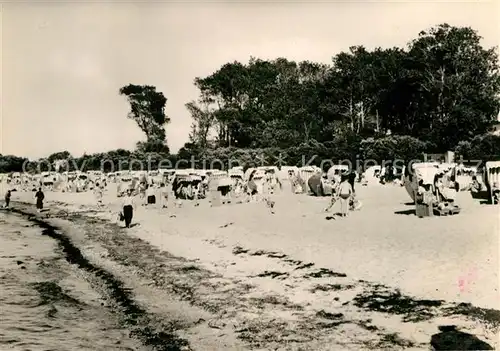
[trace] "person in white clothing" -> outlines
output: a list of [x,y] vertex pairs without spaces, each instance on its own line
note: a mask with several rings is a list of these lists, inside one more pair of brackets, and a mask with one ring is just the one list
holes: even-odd
[[130,225],[133,217],[133,213],[135,206],[134,200],[132,196],[132,191],[129,189],[123,201],[123,213],[122,211],[123,218],[125,222],[125,227],[130,229]]

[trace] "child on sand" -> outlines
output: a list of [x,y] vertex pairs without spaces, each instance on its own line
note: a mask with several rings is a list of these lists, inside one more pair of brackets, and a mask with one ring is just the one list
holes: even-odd
[[334,206],[337,201],[339,197],[339,186],[340,184],[336,182],[335,178],[333,179],[332,180],[332,190],[330,202],[329,206],[327,208],[326,207],[324,211],[327,212]]
[[274,193],[274,185],[271,177],[266,177],[263,185],[263,194],[266,205],[270,210],[271,214],[272,214],[276,213],[274,211],[275,201],[271,199],[271,197]]
[[343,177],[343,178],[339,186],[339,198],[341,206],[341,216],[345,218],[348,214],[349,208],[349,200],[353,193],[353,190],[351,185],[348,180],[348,177]]

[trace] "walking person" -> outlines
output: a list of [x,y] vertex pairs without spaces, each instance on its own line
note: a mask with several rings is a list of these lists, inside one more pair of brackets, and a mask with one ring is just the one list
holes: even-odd
[[341,206],[341,216],[345,218],[348,214],[349,208],[349,200],[353,194],[353,190],[351,185],[348,180],[348,177],[344,176],[339,186],[339,198]]
[[6,208],[9,208],[11,196],[11,190],[7,190],[6,194],[5,195],[5,203],[4,207]]
[[264,181],[263,188],[263,198],[265,202],[271,213],[272,214],[276,213],[275,212],[274,208],[275,206],[275,202],[271,197],[274,193],[274,188],[271,177],[266,177]]
[[41,186],[35,194],[36,202],[36,207],[38,212],[42,212],[41,211],[43,208],[44,192],[43,194],[42,189]]
[[132,190],[129,189],[126,194],[123,201],[123,211],[122,209],[123,218],[125,222],[125,226],[126,228],[130,228],[131,222],[133,217],[133,213],[135,208],[135,204],[134,200],[132,196]]

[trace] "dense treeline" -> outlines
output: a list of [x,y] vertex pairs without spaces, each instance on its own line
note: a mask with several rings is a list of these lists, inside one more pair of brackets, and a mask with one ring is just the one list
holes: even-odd
[[[131,167],[136,170],[142,167],[156,168],[161,160],[162,166],[227,168],[229,160],[244,165],[287,165],[319,164],[326,159],[334,161],[368,159],[379,161],[396,159],[411,160],[421,158],[423,153],[436,153],[452,150],[467,159],[500,159],[500,137],[488,134],[500,111],[500,78],[497,53],[494,48],[486,49],[480,45],[480,36],[471,28],[458,28],[443,24],[421,33],[404,48],[377,49],[370,51],[361,46],[351,47],[349,51],[337,54],[329,65],[307,61],[295,62],[282,57],[270,61],[251,57],[248,63],[235,62],[227,63],[211,75],[194,79],[200,94],[198,100],[185,104],[193,120],[189,142],[172,156],[166,144],[165,126],[171,119],[165,115],[166,98],[152,86],[129,85],[119,89],[119,94],[126,97],[130,105],[129,118],[134,119],[146,136],[146,142],[138,143],[136,151],[118,150],[85,156],[70,161],[70,169],[101,169],[105,160],[104,169]],[[0,173],[21,171],[27,159],[0,155]],[[49,162],[70,157],[68,152],[50,155]],[[33,163],[26,168],[35,169]]]
[[262,148],[276,147],[289,148],[293,146],[322,144],[331,148],[330,153],[335,154],[347,141],[355,150],[364,139],[384,137],[389,134],[416,138],[433,151],[453,150],[460,142],[472,141],[475,136],[485,134],[496,119],[499,109],[500,83],[496,50],[482,48],[479,35],[470,28],[456,28],[444,24],[430,30],[421,32],[416,39],[410,42],[407,49],[396,48],[368,50],[360,45],[335,56],[330,66],[307,61],[297,63],[284,58],[268,61],[252,58],[247,65],[237,62],[224,64],[216,73],[204,78],[194,80],[200,91],[200,100],[187,105],[194,119],[190,142],[182,151],[206,152],[215,147]]

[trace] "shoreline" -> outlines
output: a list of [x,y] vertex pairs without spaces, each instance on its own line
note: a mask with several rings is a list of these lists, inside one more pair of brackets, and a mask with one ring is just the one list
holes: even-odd
[[114,305],[115,313],[118,308],[121,315],[121,323],[131,331],[130,335],[137,338],[147,347],[151,346],[156,350],[188,350],[186,341],[177,337],[172,333],[163,331],[160,333],[150,330],[150,326],[151,322],[147,312],[135,302],[130,291],[110,272],[92,263],[84,256],[79,248],[72,243],[68,236],[62,233],[60,229],[26,211],[13,209],[12,212],[25,217],[42,229],[42,234],[47,236],[56,241],[58,245],[61,249],[67,262],[76,266],[81,270],[88,274],[92,275],[94,279],[98,278],[103,286],[101,291],[106,291],[107,299]]
[[[140,226],[129,232],[122,231],[111,221],[66,210],[59,204],[49,210],[53,214],[46,220],[59,222],[58,215],[65,217],[62,221],[71,226],[81,226],[90,221],[95,230],[90,235],[90,242],[98,242],[117,265],[119,271],[132,266],[138,276],[190,305],[213,314],[211,320],[199,322],[198,329],[204,328],[226,336],[228,348],[218,348],[232,350],[240,349],[235,341],[242,342],[242,349],[265,349],[288,346],[290,350],[300,347],[304,349],[327,350],[334,345],[344,349],[383,348],[387,347],[423,349],[428,343],[431,335],[438,332],[438,325],[453,323],[473,332],[491,344],[498,333],[499,311],[477,308],[471,305],[447,303],[443,301],[411,298],[383,285],[350,278],[314,263],[296,259],[284,253],[250,249],[240,246],[233,247],[226,257],[232,261],[211,272],[213,265],[205,260],[184,259],[165,253],[172,241],[159,247],[150,242],[147,228]],[[212,254],[220,253],[229,249],[222,241],[207,244],[218,247]],[[137,258],[130,254],[135,251],[142,253]],[[220,231],[234,225],[227,222],[227,227],[221,226]],[[194,245],[196,240],[190,239],[189,243]],[[334,335],[324,335],[326,330]],[[105,218],[110,216],[95,213]],[[270,331],[277,335],[270,337]],[[412,328],[418,327],[417,334]],[[302,291],[308,286],[307,292]]]
[[0,304],[2,311],[2,321],[0,325],[0,345],[1,350],[53,349],[55,344],[59,350],[77,348],[82,351],[101,350],[118,351],[143,350],[139,342],[129,335],[128,331],[121,326],[116,314],[108,306],[107,300],[93,288],[92,274],[81,270],[67,261],[64,253],[57,241],[46,236],[39,224],[28,220],[22,215],[0,211],[1,242],[0,257],[0,278],[2,289]]
[[[184,337],[178,335],[192,328],[199,329],[198,324],[211,318],[205,312],[193,307],[174,296],[170,296],[159,290],[149,281],[142,279],[137,273],[136,267],[118,264],[108,255],[106,248],[102,247],[97,240],[87,240],[87,231],[95,229],[95,223],[92,217],[82,217],[82,223],[77,224],[56,216],[44,218],[45,212],[39,213],[29,208],[30,204],[24,203],[16,203],[18,209],[11,209],[12,215],[21,217],[39,226],[47,236],[56,241],[60,247],[67,262],[82,271],[94,290],[106,301],[105,307],[117,316],[120,324],[129,331],[131,337],[137,340],[147,349],[162,351],[184,351],[193,350],[191,346],[198,346],[194,349],[201,349],[202,345],[212,345],[216,349],[226,341],[214,339],[210,330],[199,330],[199,335],[187,333]],[[231,340],[230,344],[237,345],[237,340]],[[186,336],[191,338],[190,342],[186,341]]]

